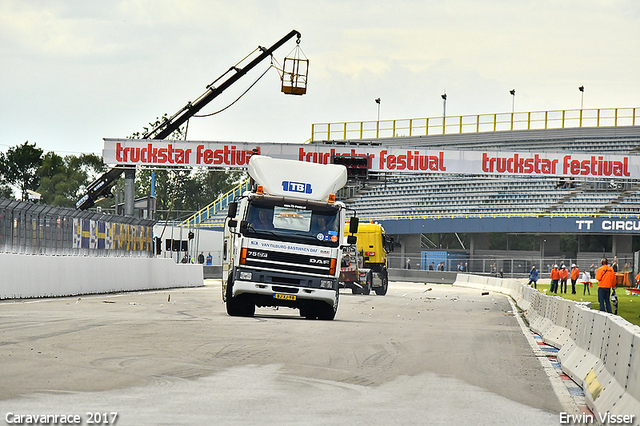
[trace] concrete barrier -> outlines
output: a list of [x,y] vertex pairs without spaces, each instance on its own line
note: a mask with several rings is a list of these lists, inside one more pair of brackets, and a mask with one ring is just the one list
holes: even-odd
[[452,284],[456,280],[457,272],[437,271],[428,271],[416,269],[407,269],[389,268],[388,272],[389,274],[389,279],[393,281],[399,281],[418,282],[438,284]]
[[590,306],[541,293],[523,283],[513,280],[473,276],[459,273],[454,285],[458,285],[503,293],[509,295],[515,300],[518,307],[523,310],[531,329],[540,335],[545,342],[559,349],[557,357],[563,371],[584,389],[586,403],[600,421],[600,416],[629,416],[624,419],[620,417],[609,417],[605,422],[611,420],[616,423],[621,423],[623,419],[629,424],[640,426],[640,328],[617,316],[590,309]]
[[51,297],[167,288],[203,286],[203,265],[177,264],[172,259],[152,258],[51,256],[13,254],[0,254],[0,299]]

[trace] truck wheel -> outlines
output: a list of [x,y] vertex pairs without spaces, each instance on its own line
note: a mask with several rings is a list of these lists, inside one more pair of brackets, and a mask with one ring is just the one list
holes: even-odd
[[388,276],[386,270],[384,270],[382,274],[382,286],[378,287],[374,289],[377,295],[386,295],[388,288]]
[[369,295],[371,291],[372,287],[373,278],[372,273],[373,272],[369,271],[366,276],[366,280],[364,288],[362,290],[362,294],[367,295]]
[[321,320],[334,320],[337,311],[339,299],[339,291],[336,294],[336,300],[334,305],[332,306],[324,302],[319,302],[316,313],[317,313],[317,318]]
[[233,297],[232,295],[233,281],[230,279],[227,284],[226,304],[226,308],[228,315],[233,316],[243,316],[250,317],[254,315],[255,311],[255,304],[249,299],[241,296]]

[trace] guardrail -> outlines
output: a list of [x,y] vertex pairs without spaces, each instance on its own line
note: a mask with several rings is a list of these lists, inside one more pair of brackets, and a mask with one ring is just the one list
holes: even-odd
[[634,416],[626,424],[640,425],[640,328],[615,315],[593,310],[581,304],[555,296],[545,295],[519,281],[462,274],[458,274],[454,285],[458,285],[499,292],[510,295],[524,312],[532,330],[542,336],[543,341],[559,349],[557,358],[561,365],[563,371],[584,389],[587,406],[594,412],[594,420],[590,423],[599,423],[599,415],[617,416],[613,419]]
[[318,123],[312,124],[311,141],[385,138],[486,132],[510,130],[521,130],[587,127],[635,126],[640,124],[640,108],[622,108],[580,109],[524,112],[482,114],[440,117],[351,122]]

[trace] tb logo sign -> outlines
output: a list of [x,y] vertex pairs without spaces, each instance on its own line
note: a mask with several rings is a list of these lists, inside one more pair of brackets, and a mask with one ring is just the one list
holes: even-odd
[[287,192],[291,192],[311,194],[312,192],[311,184],[299,182],[287,181],[282,181],[283,190]]

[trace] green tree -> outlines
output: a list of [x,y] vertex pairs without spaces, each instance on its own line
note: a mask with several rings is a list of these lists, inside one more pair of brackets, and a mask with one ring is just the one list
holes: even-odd
[[44,156],[41,167],[37,170],[40,177],[40,183],[38,190],[42,195],[42,201],[46,204],[64,207],[74,207],[76,202],[86,191],[87,186],[94,180],[96,176],[104,171],[105,167],[101,158],[94,154],[83,154],[79,156],[68,156],[62,157],[50,151]]
[[13,198],[13,191],[11,187],[6,180],[5,176],[6,164],[6,157],[4,153],[0,151],[0,198]]
[[2,160],[2,177],[3,181],[20,189],[22,201],[27,200],[27,190],[34,190],[38,189],[40,177],[37,172],[42,163],[42,156],[43,150],[36,147],[36,143],[30,144],[26,141],[24,144],[9,148]]

